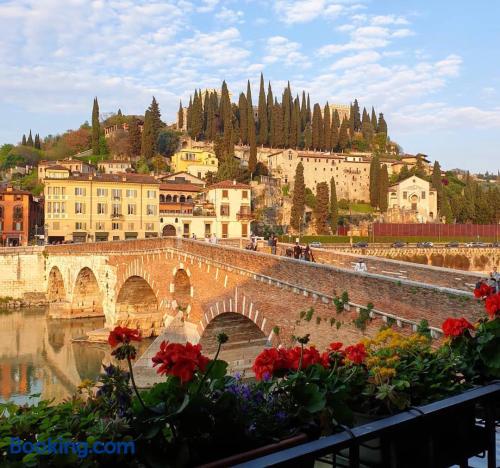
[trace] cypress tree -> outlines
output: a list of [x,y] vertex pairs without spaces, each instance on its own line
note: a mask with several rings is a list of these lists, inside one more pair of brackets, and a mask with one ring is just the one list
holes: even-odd
[[307,122],[304,132],[304,147],[306,150],[310,150],[312,146],[312,133],[311,124]]
[[411,174],[408,168],[407,164],[404,164],[400,171],[400,172],[398,175],[398,181],[401,181],[406,179],[411,176]]
[[335,109],[333,115],[333,119],[332,119],[334,124],[337,129],[340,129],[340,125],[341,125],[339,114],[337,109]]
[[274,146],[279,148],[283,147],[284,143],[283,132],[283,117],[282,106],[276,102],[274,106],[273,128],[274,130]]
[[332,233],[335,235],[337,234],[339,214],[338,213],[338,202],[336,192],[336,186],[334,176],[330,180],[330,203],[329,207],[330,217],[330,224]]
[[147,161],[151,159],[154,155],[153,129],[152,124],[152,119],[150,109],[146,110],[142,135],[141,154],[142,158]]
[[271,142],[273,132],[272,128],[273,122],[274,100],[273,94],[270,81],[268,84],[267,102],[268,124],[269,128],[268,137],[268,141],[271,146],[274,146]]
[[248,142],[248,110],[247,101],[246,97],[244,93],[240,93],[238,104],[239,109],[240,129],[240,133],[242,144],[246,145]]
[[349,125],[348,120],[344,118],[344,119],[341,125],[339,133],[338,146],[341,151],[342,151],[348,147],[349,141],[348,129]]
[[334,122],[332,122],[330,140],[331,149],[332,151],[336,151],[338,147],[339,141],[339,131],[337,127]]
[[357,99],[354,100],[353,109],[354,116],[353,119],[354,127],[354,131],[360,131],[361,129],[361,122],[359,105]]
[[377,119],[374,108],[373,109],[373,105],[372,107],[371,116],[371,120],[372,126],[374,130],[374,132],[377,132],[378,130],[378,124]]
[[38,133],[35,135],[34,146],[36,149],[41,149],[41,146],[39,134]]
[[302,94],[302,98],[300,111],[301,123],[301,131],[304,131],[307,121],[307,107],[305,91],[303,90]]
[[94,155],[98,155],[100,151],[99,142],[100,134],[99,111],[99,107],[97,97],[95,97],[93,102],[92,119],[92,151]]
[[22,144],[24,146],[26,146],[27,142],[25,134],[23,134],[22,139],[21,145]]
[[[256,146],[256,131],[253,107],[251,89],[249,79],[247,82],[247,105],[248,113],[247,111],[248,129],[248,142],[250,146]],[[256,165],[256,160],[255,163]]]
[[216,136],[220,131],[220,117],[218,109],[219,100],[216,92],[212,92],[209,103],[210,107],[209,108],[208,117],[209,123],[206,124],[209,126],[209,140],[214,141]]
[[135,157],[139,157],[141,154],[141,133],[139,127],[138,120],[135,118],[133,118],[129,126],[128,138],[131,156]]
[[380,169],[379,159],[378,156],[373,156],[370,165],[370,179],[369,184],[370,202],[371,206],[375,208],[378,206],[379,192],[379,185],[378,181],[379,177]]
[[306,115],[306,122],[309,123],[312,121],[311,107],[310,103],[310,99],[309,94],[307,94],[307,98]]
[[186,116],[186,120],[187,120],[186,124],[188,133],[191,134],[192,122],[192,97],[190,96],[189,104],[188,104]]
[[378,133],[382,133],[386,135],[387,135],[387,125],[383,116],[383,113],[380,113],[379,116],[377,130]]
[[314,106],[312,121],[312,149],[316,151],[321,149],[321,140],[323,125],[320,106],[316,103]]
[[184,113],[182,105],[182,101],[180,100],[179,108],[178,113],[178,129],[181,130],[183,129],[184,125]]
[[314,217],[316,230],[317,234],[322,235],[329,233],[328,225],[329,207],[329,199],[328,186],[327,182],[319,182],[316,187],[316,204],[314,208]]
[[[302,127],[301,123],[300,108],[300,102],[298,97],[298,95],[294,101],[294,107],[293,112],[295,115],[295,136],[294,136],[296,143],[296,147],[303,147]],[[293,127],[292,130],[293,132]]]
[[389,180],[387,167],[385,164],[381,166],[378,183],[379,185],[379,197],[378,204],[381,212],[386,212],[388,208],[388,196]]
[[268,114],[266,98],[264,84],[263,74],[261,72],[260,89],[259,93],[258,110],[259,139],[258,140],[260,145],[267,145],[268,141],[268,126],[269,128],[268,119]]
[[323,121],[323,142],[322,149],[325,151],[331,151],[331,127],[330,108],[328,102],[324,106]]
[[282,99],[283,115],[283,134],[285,148],[290,146],[291,117],[292,106],[290,85],[289,82],[287,88],[285,88]]
[[[203,124],[203,112],[201,102],[201,95],[195,90],[192,106],[191,117],[191,130],[190,134],[193,139],[198,139],[202,136]],[[153,118],[153,114],[150,108],[151,115]],[[154,138],[154,131],[153,136]]]
[[361,131],[364,139],[367,143],[371,145],[372,141],[373,141],[374,131],[371,123],[368,118],[364,119],[361,125]]
[[209,133],[209,122],[210,100],[210,94],[212,93],[206,92],[205,95],[203,106],[203,126],[202,131],[204,138],[208,138]]
[[225,81],[223,81],[222,85],[220,102],[219,113],[221,121],[221,128],[224,129],[226,128],[226,120],[232,121],[231,110],[231,104],[229,96],[229,91],[227,85]]
[[302,222],[304,221],[305,199],[304,168],[301,161],[297,165],[295,175],[293,193],[291,212],[290,224],[292,228],[298,231]]
[[[156,149],[156,143],[160,129],[162,126],[160,109],[158,104],[154,96],[149,108],[151,121],[152,136],[153,142],[153,151],[157,150]],[[200,131],[201,133],[201,128]]]
[[296,148],[299,141],[297,133],[297,124],[300,128],[300,111],[298,107],[298,103],[296,100],[292,108],[290,128],[289,147]]
[[34,145],[31,129],[30,129],[28,138],[27,139],[27,143],[26,141],[27,146],[29,146],[33,147]]
[[437,196],[437,204],[438,212],[442,211],[441,210],[442,191],[443,188],[441,178],[441,169],[438,161],[435,161],[433,168],[433,171],[431,179],[432,186],[435,188]]
[[348,123],[348,132],[351,137],[354,135],[355,127],[354,108],[354,107],[351,103],[349,116]]

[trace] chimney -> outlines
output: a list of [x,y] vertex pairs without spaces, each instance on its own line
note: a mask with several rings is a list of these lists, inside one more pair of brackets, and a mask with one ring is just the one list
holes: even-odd
[[126,182],[127,180],[126,176],[124,176],[126,175],[122,176],[122,182]]
[[236,180],[233,180],[233,184],[235,187],[236,183]]

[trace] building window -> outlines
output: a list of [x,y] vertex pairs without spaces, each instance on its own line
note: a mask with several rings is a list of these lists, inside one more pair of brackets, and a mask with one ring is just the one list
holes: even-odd
[[113,199],[121,199],[122,194],[122,190],[120,189],[112,189],[112,195]]
[[242,229],[242,237],[247,237],[248,235],[248,223],[247,225],[246,223],[241,225]]
[[222,223],[222,238],[227,238],[228,236],[228,224],[226,223]]
[[15,206],[13,210],[13,216],[14,220],[21,220],[23,217],[23,207],[21,206]]
[[97,188],[97,196],[100,197],[107,197],[108,193],[108,190],[104,188]]
[[80,222],[76,222],[75,225],[75,230],[86,230],[86,223]]
[[205,225],[205,237],[211,235],[211,224],[207,223]]
[[85,204],[80,202],[76,202],[75,205],[75,213],[78,214],[84,214],[85,212]]
[[121,223],[113,222],[112,225],[112,230],[120,230],[121,228]]
[[86,194],[86,189],[82,187],[75,187],[75,196],[85,196]]
[[147,193],[147,197],[148,199],[152,199],[156,198],[156,191],[154,190],[148,190]]
[[3,219],[4,215],[4,210],[3,206],[0,206],[0,219]]
[[228,190],[223,190],[222,193],[222,198],[228,198]]
[[404,191],[403,194],[403,198],[405,201],[408,197],[408,195],[406,191]]
[[230,206],[228,205],[221,205],[220,210],[220,215],[223,216],[229,216],[230,214]]
[[119,204],[113,204],[112,207],[112,216],[120,216],[121,214],[121,205]]
[[146,214],[149,215],[156,215],[157,213],[156,206],[154,205],[147,205],[146,210]]
[[248,199],[248,191],[244,190],[243,192],[242,190],[242,198],[244,199]]
[[105,203],[97,203],[97,214],[106,214],[107,212],[107,204]]
[[20,221],[18,221],[14,223],[14,230],[17,231],[22,231],[22,224],[24,224]]
[[127,189],[126,192],[126,196],[129,198],[136,198],[137,196],[137,190],[135,189]]
[[146,230],[149,231],[154,231],[154,223],[146,223]]
[[128,204],[128,215],[136,215],[136,205],[134,204]]
[[426,193],[427,192],[423,191],[421,193],[421,198],[422,200],[426,199]]

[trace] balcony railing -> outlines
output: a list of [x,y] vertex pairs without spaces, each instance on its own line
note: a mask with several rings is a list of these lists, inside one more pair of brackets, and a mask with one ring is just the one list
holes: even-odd
[[237,215],[237,219],[240,220],[250,220],[254,219],[254,217],[252,213],[250,212],[238,212]]

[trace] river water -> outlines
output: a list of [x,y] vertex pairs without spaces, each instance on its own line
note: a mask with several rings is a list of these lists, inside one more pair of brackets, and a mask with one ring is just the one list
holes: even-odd
[[[87,331],[103,328],[104,318],[95,318],[64,320],[49,319],[45,307],[35,309],[0,309],[0,402],[13,401],[19,404],[33,404],[41,399],[61,402],[76,392],[78,386],[83,379],[95,379],[102,369],[102,364],[113,362],[108,345],[73,341],[77,338],[83,337]],[[150,344],[152,340],[144,340],[139,345],[139,357]]]

